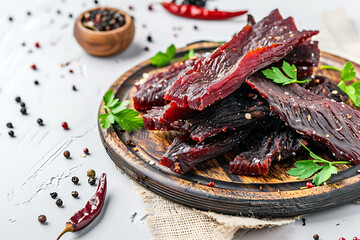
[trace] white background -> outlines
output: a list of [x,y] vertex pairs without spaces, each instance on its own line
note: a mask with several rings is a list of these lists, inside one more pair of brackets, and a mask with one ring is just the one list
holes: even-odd
[[[118,7],[135,16],[136,33],[133,44],[123,53],[112,57],[100,58],[88,55],[80,48],[73,36],[73,26],[75,19],[82,11],[95,6],[93,1],[85,0],[14,0],[8,1],[0,0],[0,139],[1,186],[0,203],[0,239],[55,239],[70,216],[84,205],[97,188],[87,183],[86,171],[91,168],[95,169],[98,175],[105,171],[108,175],[108,195],[105,207],[97,220],[86,229],[77,233],[68,233],[61,239],[152,239],[145,221],[141,219],[146,213],[141,197],[134,191],[128,178],[117,169],[104,150],[98,134],[96,117],[101,98],[111,84],[123,73],[133,66],[149,58],[159,50],[164,50],[172,43],[180,47],[197,40],[208,40],[221,41],[226,40],[245,25],[246,16],[240,17],[227,21],[203,21],[180,18],[169,14],[163,10],[159,3],[152,2],[154,11],[148,11],[147,7],[150,1],[99,0],[100,5]],[[301,220],[292,225],[271,229],[240,231],[236,236],[247,240],[254,239],[312,239],[313,234],[318,233],[322,239],[337,239],[342,236],[351,239],[356,235],[360,237],[359,220],[360,205],[351,204],[305,217],[308,225],[302,226]],[[208,3],[209,8],[217,7],[226,10],[249,9],[257,21],[278,6],[283,16],[293,16],[300,29],[319,29],[323,11],[345,8],[358,37],[360,33],[359,11],[360,5],[358,1],[337,1],[333,0],[313,1],[229,1],[213,0]],[[20,112],[20,106],[13,100],[19,95],[27,105],[28,115],[24,117]],[[64,202],[64,208],[58,208],[48,194],[54,191],[58,192],[59,196]],[[6,124],[10,120],[14,126],[15,138],[9,138]],[[45,226],[36,221],[39,214],[45,214],[49,220]],[[83,147],[88,147],[91,154],[85,158],[80,157]],[[71,181],[71,177],[77,175],[80,179],[80,186],[75,186]],[[63,120],[68,122],[70,130],[65,132],[60,125]],[[65,149],[71,151],[72,159],[65,159],[62,154]],[[72,198],[71,193],[75,189],[81,194],[79,199]],[[35,121],[40,117],[44,120],[45,126],[41,127]],[[32,64],[38,65],[38,72],[28,68]],[[154,43],[147,42],[146,38],[151,33]],[[60,64],[71,61],[69,66],[61,68]],[[41,49],[34,48],[35,42],[40,42]],[[143,50],[146,45],[151,49],[148,53]],[[34,86],[34,80],[39,80],[40,86]],[[72,84],[78,88],[77,92],[72,91]],[[133,5],[134,11],[127,10],[129,5]],[[132,222],[129,217],[137,212]],[[9,16],[14,18],[13,22],[8,21]],[[31,11],[31,16],[27,16],[26,11]],[[198,27],[198,32],[193,29],[194,25]],[[174,31],[173,26],[182,28]],[[73,14],[73,18],[68,17],[69,13]],[[69,69],[73,69],[74,73],[69,73]],[[24,41],[26,46],[21,46]]]

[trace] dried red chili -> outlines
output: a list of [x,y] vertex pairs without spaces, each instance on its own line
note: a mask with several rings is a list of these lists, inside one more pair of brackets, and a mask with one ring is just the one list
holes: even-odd
[[61,236],[67,232],[73,232],[81,230],[87,226],[98,216],[102,209],[106,195],[107,184],[106,179],[106,175],[104,172],[100,177],[97,190],[93,197],[89,199],[84,208],[80,210],[72,216],[66,224],[65,228],[60,234],[56,240],[59,240]]
[[203,7],[192,5],[182,4],[178,5],[174,2],[162,2],[162,6],[168,11],[173,14],[184,17],[189,18],[208,20],[221,20],[230,18],[242,15],[246,13],[248,12],[246,11],[240,11],[232,12],[213,10],[209,10]]

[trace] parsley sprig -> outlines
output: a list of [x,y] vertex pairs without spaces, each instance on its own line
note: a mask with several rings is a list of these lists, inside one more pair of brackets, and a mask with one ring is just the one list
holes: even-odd
[[340,75],[341,80],[338,85],[339,88],[347,94],[354,104],[355,106],[360,107],[360,81],[355,82],[350,85],[346,85],[345,82],[350,81],[354,79],[356,75],[356,73],[353,66],[351,62],[347,62],[342,69],[327,65],[322,65],[321,67],[322,69],[326,69],[335,70],[341,72],[341,77]]
[[[291,65],[287,62],[283,60],[283,64],[281,68],[283,72],[278,68],[277,67],[273,67],[270,69],[263,70],[262,72],[267,78],[272,80],[276,83],[283,84],[281,85],[286,85],[294,83],[302,83],[310,81],[308,80],[297,80],[297,69],[295,65]],[[284,71],[286,75],[283,74]]]
[[[165,53],[164,53],[160,51],[154,56],[150,59],[152,65],[154,65],[158,67],[161,67],[169,63],[174,58],[176,51],[174,44],[171,44],[167,49]],[[191,49],[184,55],[183,60],[185,60],[191,58],[195,56],[195,52],[194,49]]]
[[[316,174],[312,181],[315,185],[319,186],[330,178],[332,174],[337,174],[337,168],[332,165],[339,164],[350,164],[349,162],[345,161],[331,162],[324,159],[315,154],[304,145],[300,142],[304,148],[308,151],[310,155],[313,159],[311,160],[304,160],[298,161],[294,164],[296,168],[293,168],[286,172],[290,175],[299,177],[296,179],[305,179],[310,177]],[[323,164],[318,166],[318,163]]]
[[97,119],[100,119],[100,123],[104,129],[110,128],[111,124],[116,122],[122,129],[126,131],[131,132],[131,128],[137,130],[144,126],[142,118],[138,118],[139,113],[132,109],[128,109],[127,106],[129,105],[130,101],[119,102],[119,98],[115,98],[114,90],[108,90],[103,97],[104,104],[103,108],[106,113],[99,115]]

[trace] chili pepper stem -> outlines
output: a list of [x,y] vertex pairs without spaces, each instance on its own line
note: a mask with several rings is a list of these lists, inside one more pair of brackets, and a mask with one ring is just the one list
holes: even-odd
[[56,240],[59,240],[65,233],[70,232],[74,232],[75,228],[72,224],[66,224],[66,227],[65,228],[60,234]]

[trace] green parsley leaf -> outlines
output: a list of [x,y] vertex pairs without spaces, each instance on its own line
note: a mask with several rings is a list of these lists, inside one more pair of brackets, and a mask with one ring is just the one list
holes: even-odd
[[120,127],[126,131],[131,132],[131,129],[139,130],[140,128],[144,126],[143,119],[138,117],[139,113],[132,109],[128,109],[127,107],[130,103],[130,101],[119,102],[119,99],[115,99],[115,95],[113,90],[108,90],[110,91],[106,92],[103,98],[105,104],[103,107],[106,113],[98,115],[98,118],[103,128],[106,129],[116,122]]
[[270,69],[263,70],[262,72],[268,79],[272,80],[276,83],[280,84],[285,85],[293,83],[302,83],[310,81],[308,80],[297,80],[297,70],[295,65],[291,65],[285,61],[283,61],[282,71],[288,76],[285,76],[279,68],[275,67],[273,67]]
[[150,59],[152,65],[154,65],[158,67],[161,67],[165,65],[171,61],[174,58],[176,50],[175,46],[172,44],[167,48],[166,53],[160,52],[160,51],[154,56]]
[[341,72],[341,77],[340,75],[341,80],[338,84],[338,87],[347,94],[355,106],[360,107],[360,84],[358,80],[350,85],[346,85],[345,83],[346,81],[350,81],[354,79],[356,75],[356,73],[353,66],[351,62],[347,62],[344,66],[342,70],[338,68],[327,65],[325,65],[321,66],[322,69],[326,69],[335,70]]
[[[316,174],[313,180],[313,183],[318,186],[329,179],[332,174],[337,174],[337,169],[332,165],[337,164],[350,164],[346,161],[332,162],[328,161],[320,157],[314,153],[303,144],[300,142],[304,148],[308,151],[310,155],[315,160],[304,160],[298,161],[294,164],[295,168],[290,169],[287,173],[292,176],[296,176],[300,179],[306,179]],[[319,165],[316,163],[321,163],[324,165]],[[316,172],[321,171],[318,173]]]
[[185,54],[183,58],[183,60],[186,60],[191,58],[195,56],[195,52],[194,49],[190,49],[188,52],[188,53]]

